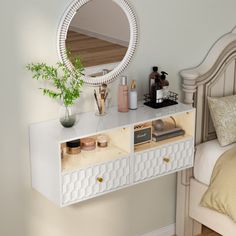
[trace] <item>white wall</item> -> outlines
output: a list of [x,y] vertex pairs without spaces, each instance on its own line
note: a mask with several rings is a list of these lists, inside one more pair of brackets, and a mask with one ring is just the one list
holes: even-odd
[[[9,236],[68,236],[139,236],[144,233],[175,222],[175,175],[169,176],[114,193],[70,207],[60,209],[56,207],[30,187],[30,170],[28,128],[30,123],[58,117],[58,105],[47,97],[43,97],[38,89],[39,83],[31,79],[31,75],[25,69],[25,64],[34,61],[43,61],[54,64],[58,59],[56,48],[57,27],[61,16],[69,0],[20,0],[16,1],[2,1],[0,9],[1,42],[0,46],[1,58],[0,117],[1,144],[0,167],[0,235]],[[138,48],[133,61],[126,73],[130,79],[137,79],[140,94],[147,91],[147,79],[152,65],[158,65],[169,73],[169,79],[173,90],[180,93],[180,79],[178,75],[179,70],[199,64],[215,40],[225,33],[231,30],[236,24],[236,0],[177,0],[130,0],[138,15],[140,31],[140,39]],[[83,96],[80,101],[80,111],[91,110],[92,98],[92,89],[84,88]],[[112,84],[115,95],[117,82]]]
[[127,17],[123,11],[120,6],[111,0],[94,0],[89,2],[81,8],[72,20],[71,25],[72,27],[76,28],[101,35],[110,38],[125,42],[129,42],[129,25]]

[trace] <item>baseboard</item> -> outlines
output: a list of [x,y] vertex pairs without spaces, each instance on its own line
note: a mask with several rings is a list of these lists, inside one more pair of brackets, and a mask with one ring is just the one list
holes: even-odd
[[104,35],[94,32],[79,28],[80,27],[70,26],[69,29],[76,32],[87,35],[91,37],[93,37],[103,40],[113,43],[126,47],[130,46],[129,45],[129,42],[118,39],[105,35]]
[[168,226],[167,226],[153,231],[149,233],[147,233],[141,236],[171,236],[175,235],[175,224],[173,224]]

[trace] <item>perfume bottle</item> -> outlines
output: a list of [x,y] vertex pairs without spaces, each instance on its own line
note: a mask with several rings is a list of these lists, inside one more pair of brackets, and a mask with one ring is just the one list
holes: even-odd
[[138,108],[137,103],[138,98],[137,95],[136,85],[136,81],[134,80],[132,80],[129,92],[129,109],[132,110],[136,110]]
[[163,101],[163,91],[160,78],[156,76],[155,81],[151,88],[151,101],[155,103],[162,103]]
[[120,80],[120,84],[118,88],[118,111],[121,112],[127,112],[129,111],[129,107],[128,102],[129,102],[128,97],[128,92],[129,88],[128,90],[127,80],[127,76],[122,76]]
[[149,93],[151,96],[151,90],[152,86],[155,82],[155,78],[160,76],[159,71],[158,73],[158,68],[159,67],[155,66],[151,69],[153,69],[152,73],[149,75]]

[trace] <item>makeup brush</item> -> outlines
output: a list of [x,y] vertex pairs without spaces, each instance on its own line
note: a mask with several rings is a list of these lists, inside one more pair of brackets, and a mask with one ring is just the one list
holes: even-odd
[[101,85],[101,92],[100,94],[101,98],[101,102],[100,100],[101,104],[101,112],[104,113],[105,107],[105,98],[107,91],[107,83],[106,85],[105,83]]
[[97,94],[95,88],[94,91],[94,95],[96,102],[99,113],[101,113],[101,109],[98,102]]
[[103,89],[107,89],[107,84],[103,83],[102,86]]
[[105,102],[108,96],[108,93],[107,90],[104,98],[104,100]]
[[104,100],[105,96],[107,89],[107,84],[103,83],[105,84],[102,84],[101,89],[101,96]]

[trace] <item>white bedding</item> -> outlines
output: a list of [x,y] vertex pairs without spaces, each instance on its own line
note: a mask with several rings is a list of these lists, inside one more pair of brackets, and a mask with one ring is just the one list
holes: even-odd
[[227,150],[235,146],[236,146],[236,143],[223,147],[220,146],[218,140],[216,139],[201,144],[197,146],[195,157],[194,170],[194,175],[195,179],[204,184],[208,185],[210,184],[210,180],[214,166],[219,157]]

